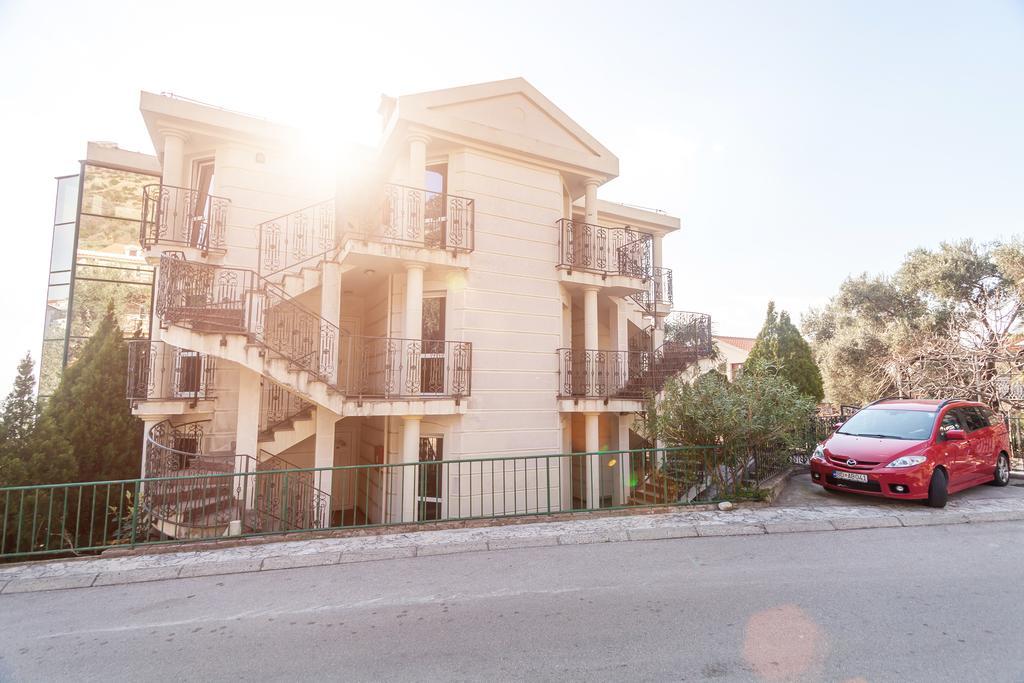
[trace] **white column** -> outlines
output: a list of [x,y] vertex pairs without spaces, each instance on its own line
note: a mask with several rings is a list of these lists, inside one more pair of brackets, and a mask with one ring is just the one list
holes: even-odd
[[321,335],[321,360],[330,383],[337,385],[339,377],[339,369],[341,342],[340,335],[341,291],[341,267],[337,262],[326,260],[321,266],[321,299],[320,314],[322,318],[333,326],[333,335]]
[[[617,456],[616,475],[616,485],[613,490],[614,504],[625,504],[631,494],[632,488],[630,478],[632,474],[630,453],[622,452]],[[634,414],[619,414],[618,419],[618,449],[622,451],[629,451],[629,435],[634,419]]]
[[403,416],[403,436],[401,458],[403,464],[401,476],[393,478],[399,481],[402,513],[400,521],[406,523],[416,521],[417,481],[416,473],[417,468],[410,463],[419,463],[420,424],[423,416],[411,416]]
[[587,454],[587,468],[585,486],[587,507],[594,510],[600,506],[600,483],[602,474],[600,470],[600,455],[592,455],[600,450],[599,437],[599,413],[585,413],[585,447]]
[[[235,473],[255,472],[255,465],[259,458],[258,438],[261,390],[259,374],[239,364],[238,369],[238,395],[236,420],[235,465]],[[257,480],[254,476],[241,477],[235,488],[239,491],[240,502],[244,502],[245,509],[250,510],[254,507]]]
[[[421,134],[414,134],[408,137],[409,151],[409,161],[407,185],[418,190],[425,190],[426,178],[426,148],[429,138]],[[409,197],[406,206],[410,207],[411,214],[408,219],[403,238],[414,241],[425,241],[425,225],[424,218],[426,197],[423,192],[417,192]]]
[[417,264],[406,264],[406,281],[403,326],[403,336],[408,339],[420,339],[422,335],[422,322],[424,266]]
[[597,365],[597,355],[592,352],[598,350],[599,339],[598,324],[598,288],[586,288],[584,292],[584,364],[585,374],[584,378],[585,386],[592,391],[601,369]]
[[409,162],[407,183],[410,187],[417,188],[424,188],[425,183],[426,163],[426,147],[429,142],[429,137],[422,134],[413,134],[408,137],[409,151]]
[[184,161],[184,145],[188,138],[186,134],[180,131],[172,130],[162,130],[161,132],[164,136],[162,170],[161,180],[164,185],[177,186],[185,186]]
[[[334,466],[335,441],[335,426],[340,416],[332,411],[319,405],[315,408],[316,428],[314,443],[314,468],[325,468]],[[314,479],[314,485],[318,492],[318,504],[317,527],[324,528],[330,526],[332,506],[331,500],[333,472],[329,470],[315,472]]]
[[599,179],[593,178],[589,178],[584,182],[585,192],[585,223],[596,224],[598,220],[597,197],[597,189],[600,183]]

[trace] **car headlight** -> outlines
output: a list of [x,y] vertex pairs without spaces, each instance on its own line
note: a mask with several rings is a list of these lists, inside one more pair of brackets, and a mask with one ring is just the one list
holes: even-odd
[[826,460],[823,446],[819,444],[815,449],[812,454],[811,458],[819,460],[824,462]]
[[928,459],[922,455],[912,455],[910,456],[903,456],[886,465],[887,468],[903,468],[910,467],[921,464]]

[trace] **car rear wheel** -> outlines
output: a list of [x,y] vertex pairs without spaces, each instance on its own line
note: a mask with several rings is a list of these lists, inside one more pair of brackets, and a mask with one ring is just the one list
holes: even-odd
[[948,483],[945,472],[940,469],[936,469],[933,474],[928,491],[927,505],[936,508],[941,508],[945,507],[948,497]]
[[1000,453],[997,460],[994,476],[991,484],[1000,487],[1005,486],[1009,483],[1010,475],[1010,465],[1008,457],[1005,453]]

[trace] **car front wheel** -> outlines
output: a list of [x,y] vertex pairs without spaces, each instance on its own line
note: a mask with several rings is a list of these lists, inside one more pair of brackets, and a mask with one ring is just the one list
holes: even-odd
[[1010,475],[1010,465],[1008,457],[1004,452],[998,456],[994,476],[992,481],[992,485],[1001,487],[1005,486],[1009,483]]
[[941,508],[945,507],[948,496],[948,483],[945,472],[940,469],[936,469],[931,480],[928,491],[927,505],[936,508]]

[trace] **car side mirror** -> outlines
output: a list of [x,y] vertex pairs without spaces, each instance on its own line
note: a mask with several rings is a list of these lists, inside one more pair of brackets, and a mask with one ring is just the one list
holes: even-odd
[[961,441],[966,440],[966,435],[964,431],[959,429],[951,429],[946,432],[944,436],[945,436],[946,440],[955,441]]

